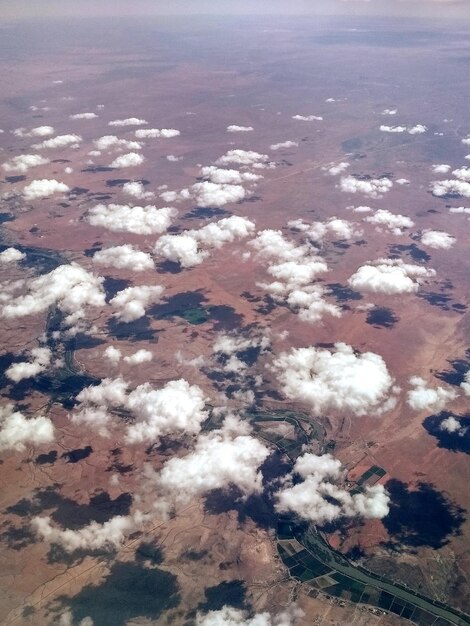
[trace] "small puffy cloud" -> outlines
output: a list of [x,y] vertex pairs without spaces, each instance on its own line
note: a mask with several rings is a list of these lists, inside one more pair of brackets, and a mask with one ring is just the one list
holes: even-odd
[[362,266],[349,278],[348,283],[352,288],[359,291],[394,295],[404,293],[415,293],[424,279],[435,276],[435,270],[425,268],[421,266],[405,263],[399,259],[380,259]]
[[212,183],[223,185],[240,185],[244,183],[256,182],[262,178],[262,176],[251,172],[239,172],[238,170],[230,169],[223,169],[212,166],[206,166],[201,168],[201,176],[207,179]]
[[137,365],[149,362],[153,360],[153,354],[151,351],[144,349],[140,349],[131,355],[124,357],[124,361],[130,365]]
[[462,139],[461,142],[465,145],[470,145],[470,136],[467,137]]
[[149,124],[146,120],[133,117],[130,118],[119,119],[108,122],[108,126],[122,127],[129,126],[136,126]]
[[366,217],[364,221],[380,227],[384,227],[395,235],[399,235],[403,234],[403,229],[414,227],[414,222],[409,217],[399,214],[394,214],[385,209],[379,209],[371,216]]
[[333,217],[324,222],[314,222],[309,224],[300,219],[296,220],[292,220],[288,222],[288,226],[294,230],[298,230],[304,233],[312,240],[316,242],[322,242],[324,238],[329,237],[333,239],[349,240],[357,236],[361,236],[363,232],[352,223],[346,220]]
[[96,252],[93,258],[93,262],[98,265],[109,266],[121,269],[128,269],[134,271],[142,271],[154,269],[154,263],[152,258],[149,254],[139,250],[130,244],[126,244],[109,248]]
[[380,131],[390,133],[402,133],[406,132],[412,135],[425,133],[427,131],[427,127],[421,124],[416,125],[411,127],[403,126],[398,125],[398,126],[380,125]]
[[26,254],[12,247],[9,247],[0,253],[0,264],[5,264],[16,263],[26,257]]
[[405,178],[400,178],[396,180],[396,183],[400,185],[408,185],[410,184],[410,180]]
[[29,356],[31,361],[20,362],[14,363],[5,371],[5,375],[11,380],[17,383],[24,379],[32,378],[47,368],[51,361],[51,352],[49,348],[45,347],[39,347],[31,350]]
[[109,346],[104,352],[104,354],[105,358],[109,360],[113,365],[117,365],[121,359],[122,355],[121,351],[113,346]]
[[282,149],[294,147],[298,147],[299,143],[291,140],[286,141],[270,145],[270,149],[274,151],[276,151]]
[[17,156],[2,164],[2,168],[7,172],[18,171],[23,173],[30,169],[30,168],[48,164],[50,160],[40,155],[34,154],[26,154],[24,155]]
[[338,484],[344,477],[340,462],[329,454],[319,456],[307,453],[297,459],[293,469],[294,473],[300,476],[303,480],[294,484],[288,481],[286,485],[276,493],[277,502],[276,509],[281,512],[286,511],[294,512],[300,517],[319,524],[333,521],[343,517],[383,518],[388,514],[390,498],[382,485],[367,487],[364,491],[352,495],[345,489]]
[[380,414],[392,408],[395,403],[395,384],[382,357],[377,354],[370,352],[359,354],[350,346],[344,343],[337,343],[331,350],[313,347],[293,349],[289,352],[282,353],[273,361],[272,368],[281,384],[283,392],[288,398],[304,402],[310,406],[316,416],[332,411],[357,415]]
[[175,129],[140,129],[134,132],[137,139],[158,138],[172,138],[180,135],[180,131]]
[[432,248],[437,249],[449,249],[455,244],[456,240],[453,236],[448,233],[443,231],[438,231],[429,229],[424,231],[421,236],[421,243]]
[[417,376],[410,378],[410,384],[414,387],[408,392],[407,401],[408,405],[414,410],[419,411],[423,410],[437,412],[442,411],[448,403],[456,398],[458,394],[452,389],[447,389],[443,387],[432,388],[428,387],[425,380]]
[[259,153],[254,151],[248,151],[240,149],[233,149],[235,150],[230,150],[216,161],[217,165],[223,165],[237,164],[243,166],[253,166],[257,164],[264,164],[269,161],[268,155]]
[[467,430],[456,417],[451,415],[442,420],[439,427],[441,431],[442,430],[452,434],[454,434],[458,436],[462,436],[466,434]]
[[384,115],[396,115],[397,111],[397,109],[393,109],[387,108],[383,110],[381,114]]
[[77,550],[90,550],[115,549],[123,543],[127,535],[138,527],[141,516],[137,512],[136,516],[115,516],[102,524],[95,521],[77,530],[55,528],[50,517],[41,517],[37,516],[32,519],[31,525],[36,535],[44,541],[62,546],[68,553]]
[[444,174],[448,173],[450,171],[451,167],[450,165],[446,164],[436,164],[432,166],[432,169],[433,173]]
[[32,147],[35,149],[50,149],[61,148],[78,145],[82,140],[82,136],[75,134],[67,134],[63,135],[59,135],[53,138],[45,140],[38,144],[34,144]]
[[373,209],[371,207],[364,205],[354,207],[354,206],[347,207],[347,209],[357,213],[368,213],[373,211]]
[[110,167],[115,168],[120,168],[133,167],[141,165],[145,160],[143,156],[135,152],[131,152],[124,154],[117,157],[111,162]]
[[463,391],[465,395],[470,396],[470,370],[468,371],[467,371],[464,377],[464,381],[462,382],[460,386]]
[[168,155],[167,154],[166,159],[170,162],[177,162],[183,159],[183,157],[181,156],[170,155],[172,154]]
[[102,286],[103,278],[95,276],[77,264],[73,263],[69,265],[62,265],[48,273],[26,281],[25,285],[28,291],[25,295],[15,296],[6,289],[1,310],[1,316],[8,319],[33,315],[42,312],[55,305],[67,315],[65,322],[71,325],[77,320],[84,317],[86,307],[105,307],[105,294]]
[[353,176],[341,177],[340,186],[341,191],[348,193],[361,193],[372,198],[377,198],[392,189],[393,183],[390,179],[386,178],[375,179],[373,178],[363,180]]
[[465,182],[470,182],[470,167],[465,166],[460,168],[453,170],[452,174],[458,179]]
[[180,263],[182,267],[191,267],[202,263],[210,254],[210,248],[220,249],[224,244],[244,238],[253,233],[255,224],[246,218],[237,216],[232,216],[209,224],[197,230],[189,230],[177,235],[165,235],[159,238],[155,246],[155,253],[171,261]]
[[173,457],[165,464],[159,474],[154,475],[153,480],[163,504],[186,504],[192,499],[215,489],[223,489],[234,485],[245,495],[262,492],[262,476],[259,468],[269,455],[269,449],[261,442],[250,434],[249,426],[234,417],[227,417],[221,428],[199,435],[193,451],[181,458]]
[[41,137],[53,135],[55,131],[52,126],[40,126],[32,129],[28,131],[24,128],[19,128],[14,130],[13,133],[15,136],[22,137]]
[[14,411],[13,405],[9,404],[0,408],[0,450],[11,449],[18,451],[24,451],[27,445],[40,445],[52,442],[54,439],[54,428],[50,419],[46,417],[42,416],[27,418],[19,411]]
[[23,188],[23,194],[26,200],[31,200],[48,197],[56,193],[65,193],[71,190],[65,183],[52,179],[37,179],[39,180],[34,180]]
[[[74,423],[85,423],[102,431],[111,418],[109,410],[122,408],[131,413],[134,421],[126,427],[126,443],[138,443],[156,440],[163,436],[176,433],[196,434],[200,432],[201,426],[209,415],[205,408],[206,398],[202,390],[196,385],[190,385],[185,379],[173,380],[160,389],[155,389],[148,383],[138,386],[133,391],[128,391],[128,383],[121,378],[103,379],[99,385],[91,386],[84,389],[77,395],[78,411],[71,416]],[[124,360],[131,365],[148,362],[153,354],[146,350],[140,350]]]
[[111,149],[115,149],[122,150],[120,149],[133,150],[139,150],[142,148],[142,144],[138,142],[119,138],[114,135],[107,135],[99,138],[93,141],[94,145],[99,153],[96,154],[88,153],[92,156],[99,156],[101,152],[107,150]]
[[226,130],[231,133],[244,132],[249,132],[254,130],[252,126],[251,126],[250,126],[229,125]]
[[99,116],[98,115],[92,112],[83,112],[85,113],[80,113],[71,115],[70,114],[69,119],[74,120],[79,120],[83,119],[87,120],[96,118]]
[[257,613],[252,617],[248,617],[248,612],[228,606],[221,607],[223,609],[210,611],[205,614],[198,612],[196,616],[196,626],[296,626],[304,615],[303,611],[295,605],[291,605],[284,611],[278,614],[272,616],[267,612]]
[[150,191],[145,191],[145,188],[142,182],[125,182],[122,188],[123,192],[136,198],[142,200],[148,200],[154,198],[154,193]]
[[241,185],[219,184],[208,181],[204,181],[193,184],[191,190],[198,205],[204,207],[220,207],[230,203],[237,202],[244,199],[245,195],[245,190]]
[[144,316],[148,305],[158,302],[164,290],[163,286],[153,285],[144,285],[142,286],[129,287],[118,292],[114,298],[110,302],[111,306],[117,309],[115,316],[121,321],[127,323],[138,319]]
[[327,166],[322,168],[322,169],[327,171],[330,175],[335,176],[343,172],[348,168],[350,164],[347,162],[341,162],[337,163],[331,163]]
[[158,234],[166,231],[171,224],[172,219],[176,216],[177,210],[170,207],[166,207],[159,209],[152,205],[143,206],[134,206],[111,204],[107,205],[99,204],[88,211],[87,220],[92,226],[99,226],[115,232],[126,232],[143,235]]
[[323,117],[322,116],[310,115],[304,116],[306,115],[295,114],[297,115],[292,116],[292,119],[296,120],[305,121],[322,121]]
[[431,186],[431,190],[433,194],[438,197],[449,195],[461,196],[466,197],[470,197],[470,183],[462,180],[455,179],[448,179],[450,180],[435,181]]
[[452,207],[449,209],[449,213],[460,214],[470,214],[470,207]]
[[[207,419],[208,414],[204,407],[206,399],[201,389],[196,385],[191,385],[183,379],[168,382],[163,388],[155,390],[147,383],[138,387],[129,394],[126,400],[126,406],[136,418],[136,422],[130,425],[127,430],[126,439],[127,443],[137,443],[153,441],[164,435],[177,432],[191,434],[197,434],[201,428],[201,424]],[[198,475],[193,475],[193,480]]]

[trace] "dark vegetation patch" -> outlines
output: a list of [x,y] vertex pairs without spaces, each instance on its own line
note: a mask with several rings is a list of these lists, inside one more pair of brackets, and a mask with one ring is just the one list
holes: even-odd
[[150,320],[146,315],[136,320],[129,322],[122,322],[113,317],[108,320],[106,325],[108,334],[120,340],[123,339],[131,341],[148,341],[154,343],[157,341],[157,333],[160,332],[151,328],[150,324]]
[[435,489],[433,485],[421,482],[417,484],[416,488],[409,487],[403,482],[396,479],[391,479],[385,485],[391,497],[390,512],[382,521],[391,538],[391,546],[398,549],[402,546],[417,548],[423,546],[427,546],[437,549],[447,544],[450,537],[460,534],[460,528],[465,520],[465,510],[455,503],[448,499],[446,495]]
[[420,262],[427,262],[431,260],[431,256],[423,250],[419,248],[416,244],[405,245],[401,244],[397,244],[389,246],[389,258],[394,259],[401,258],[403,252],[407,254],[411,257],[413,261]]
[[29,523],[22,526],[17,527],[9,522],[6,522],[3,527],[7,529],[0,533],[0,541],[5,542],[9,548],[18,551],[27,547],[36,541],[36,537],[30,527]]
[[115,297],[118,292],[123,290],[131,286],[131,282],[130,280],[114,278],[109,276],[105,276],[104,279],[103,286],[106,296],[106,303],[110,303],[108,302]]
[[72,188],[68,193],[68,197],[75,196],[73,197],[83,195],[89,192],[89,188],[77,187],[79,186]]
[[241,580],[232,580],[223,582],[218,585],[205,589],[204,593],[206,598],[205,602],[199,604],[198,609],[204,612],[221,610],[226,605],[240,609],[245,609],[249,608],[247,603],[245,583]]
[[27,518],[44,513],[46,511],[54,509],[50,515],[53,521],[65,528],[76,530],[88,525],[93,521],[102,524],[108,521],[116,515],[128,515],[132,502],[132,495],[125,492],[112,501],[107,492],[103,491],[92,496],[88,503],[82,504],[62,495],[58,490],[58,485],[52,485],[46,488],[34,490],[32,499],[24,498],[6,509],[7,513],[23,518]]
[[165,260],[157,264],[156,268],[159,273],[167,273],[176,274],[181,272],[182,268],[180,264],[169,260]]
[[13,184],[19,182],[25,181],[27,177],[24,175],[16,175],[14,176],[9,176],[5,177],[6,182]]
[[375,307],[367,313],[366,323],[371,325],[375,327],[391,328],[400,320],[394,313],[391,309],[384,307]]
[[117,178],[119,179],[110,179],[106,180],[106,186],[109,187],[121,187],[125,184],[131,182],[140,182],[143,186],[150,184],[150,181],[149,181],[145,179],[141,179],[136,181],[132,181],[131,179]]
[[60,457],[65,459],[67,463],[71,463],[73,464],[87,458],[92,454],[93,450],[92,446],[87,446],[80,449],[76,449],[63,453]]
[[16,219],[14,215],[10,213],[6,212],[2,212],[1,214],[0,212],[0,224],[7,223],[5,222],[13,221]]
[[209,218],[228,216],[232,214],[228,211],[220,208],[200,207],[196,207],[182,217],[185,219],[211,219]]
[[58,453],[56,450],[52,450],[48,453],[40,454],[35,458],[34,462],[39,465],[51,464],[55,463],[58,457]]
[[141,561],[148,562],[152,565],[158,565],[162,563],[164,559],[163,551],[160,547],[156,546],[152,543],[148,542],[143,542],[139,544],[136,550],[135,555],[136,560]]
[[125,626],[130,620],[141,617],[151,620],[156,620],[166,611],[177,606],[180,602],[178,585],[176,576],[168,572],[155,568],[147,568],[140,564],[125,562],[117,562],[112,565],[108,575],[100,585],[86,585],[78,594],[71,598],[63,596],[58,600],[71,611],[75,625],[87,616],[91,617],[97,626]]
[[435,376],[439,379],[448,384],[456,386],[460,386],[465,379],[465,375],[470,369],[470,349],[467,349],[465,353],[465,357],[461,359],[456,359],[448,361],[452,369],[436,373]]
[[[470,415],[458,416],[446,411],[429,416],[423,421],[423,426],[429,434],[436,438],[438,442],[437,444],[439,448],[443,448],[455,452],[463,452],[470,455]],[[452,416],[459,421],[461,428],[455,432],[450,432],[440,427],[443,420]]]
[[81,170],[81,172],[97,173],[104,172],[109,172],[114,171],[115,168],[114,168],[107,166],[91,166],[89,167]]
[[[69,262],[64,255],[58,251],[45,248],[41,248],[30,246],[24,246],[20,244],[15,244],[14,247],[26,255],[20,262],[20,266],[25,268],[32,269],[34,273],[40,275],[48,273],[60,266]],[[11,246],[2,244],[0,246],[0,253]]]
[[333,296],[341,303],[351,301],[355,301],[363,299],[363,296],[358,292],[350,288],[339,283],[333,283],[326,285],[330,291]]

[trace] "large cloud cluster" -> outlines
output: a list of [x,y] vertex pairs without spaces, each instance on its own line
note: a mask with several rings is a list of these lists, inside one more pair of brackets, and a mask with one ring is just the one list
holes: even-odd
[[13,405],[9,404],[0,408],[0,450],[11,449],[18,451],[24,451],[27,445],[40,445],[52,442],[54,439],[54,428],[50,419],[44,416],[40,416],[28,418],[18,411],[14,411]]
[[50,160],[40,155],[36,154],[25,154],[14,157],[8,161],[2,164],[2,168],[7,172],[18,171],[23,173],[30,169],[30,168],[48,164]]
[[380,131],[390,133],[402,133],[406,132],[412,135],[425,133],[427,131],[427,127],[421,124],[417,124],[414,126],[405,126],[395,125],[397,126],[381,125],[380,127]]
[[123,192],[136,198],[142,200],[148,200],[154,198],[154,193],[150,191],[146,191],[142,182],[137,181],[125,182],[122,188]]
[[274,300],[287,303],[293,310],[298,311],[299,317],[305,321],[312,322],[317,322],[326,314],[338,316],[342,313],[337,306],[329,303],[324,299],[325,291],[321,285],[312,283],[318,275],[327,271],[327,265],[323,258],[317,255],[317,251],[306,245],[298,245],[286,239],[280,231],[265,230],[258,233],[256,238],[250,241],[249,245],[256,251],[256,257],[267,264],[267,271],[275,280],[270,283],[259,283],[259,286],[266,290]]
[[399,214],[394,214],[385,209],[379,209],[371,216],[366,217],[364,221],[370,223],[379,227],[383,227],[389,230],[392,234],[397,235],[403,234],[403,229],[407,228],[411,228],[414,226],[414,222],[407,216]]
[[34,144],[32,147],[35,149],[52,149],[70,147],[76,147],[82,140],[82,136],[75,134],[67,134],[63,135],[59,135],[53,138],[48,139],[38,144]]
[[23,194],[26,200],[33,200],[48,197],[56,193],[65,193],[71,190],[65,183],[52,179],[40,179],[38,180],[34,180],[23,188]]
[[290,511],[295,513],[300,517],[319,524],[333,521],[343,517],[383,518],[388,514],[390,498],[382,485],[367,487],[364,491],[352,495],[337,483],[344,479],[344,473],[341,468],[341,463],[329,454],[318,456],[314,454],[307,453],[297,459],[293,469],[295,474],[301,477],[302,481],[295,484],[291,481],[276,493],[277,502],[276,507],[279,512]]
[[220,249],[224,244],[245,238],[254,232],[255,224],[246,218],[237,216],[232,216],[208,224],[196,230],[188,230],[176,235],[165,235],[159,238],[155,246],[155,253],[171,261],[180,263],[182,267],[191,267],[202,263],[210,254],[210,248]]
[[142,145],[138,142],[124,139],[118,137],[114,135],[106,135],[97,139],[93,142],[95,146],[98,151],[102,151],[112,149],[116,149],[137,150],[141,149]]
[[227,165],[236,164],[242,166],[261,167],[265,167],[269,160],[268,155],[259,153],[255,151],[248,151],[240,149],[230,150],[216,161],[216,165],[226,166]]
[[186,504],[196,497],[203,495],[211,490],[227,488],[234,484],[245,495],[262,492],[262,476],[259,468],[269,455],[269,449],[250,433],[249,426],[236,418],[228,416],[220,429],[199,435],[193,450],[182,458],[172,457],[159,473],[153,475],[152,480],[160,497],[156,504],[164,509],[175,504]]
[[15,248],[10,247],[3,250],[0,254],[0,264],[5,264],[16,263],[20,261],[26,257],[26,254]]
[[[130,391],[128,383],[121,378],[114,379],[103,379],[100,384],[83,389],[77,396],[79,404],[76,411],[71,417],[73,422],[86,425],[97,430],[102,434],[107,434],[106,427],[112,419],[112,409],[123,409],[130,412],[135,421],[126,427],[126,442],[130,444],[155,441],[164,435],[177,434],[198,434],[202,423],[209,417],[205,407],[206,399],[202,390],[197,385],[190,385],[185,379],[173,380],[160,389],[154,389],[148,382]],[[145,362],[145,355],[141,354],[129,362],[132,366],[138,362]]]
[[439,412],[443,410],[448,403],[456,398],[457,394],[453,389],[441,387],[433,388],[427,387],[426,381],[422,378],[417,376],[410,377],[410,384],[414,387],[408,392],[407,401],[408,405],[413,409],[417,411],[422,411],[422,410]]
[[139,319],[145,315],[146,309],[150,304],[154,304],[158,302],[164,290],[163,286],[153,285],[143,285],[130,287],[120,291],[111,299],[110,304],[116,310],[115,315],[117,319],[123,322],[128,323]]
[[439,231],[428,229],[422,232],[421,239],[422,244],[435,249],[449,249],[455,244],[456,240],[453,236],[448,233],[444,231]]
[[118,119],[108,122],[108,126],[122,127],[129,126],[136,126],[149,124],[146,120],[134,117],[130,117],[132,118]]
[[68,552],[72,552],[76,550],[111,550],[120,546],[124,541],[127,535],[138,527],[144,518],[141,513],[137,512],[132,516],[115,516],[102,524],[94,521],[78,530],[62,529],[53,526],[51,518],[37,516],[32,519],[31,525],[35,534],[44,541],[60,545]]
[[118,156],[110,163],[110,167],[115,168],[120,168],[133,167],[141,165],[145,161],[144,157],[140,154],[135,152],[130,152]]
[[380,414],[394,407],[397,388],[381,355],[370,352],[359,354],[350,346],[344,343],[336,343],[333,349],[310,347],[294,349],[280,354],[273,362],[272,368],[281,384],[283,392],[288,398],[304,402],[310,406],[315,415],[322,415],[329,411],[359,415]]
[[139,129],[135,131],[135,135],[137,139],[158,138],[172,138],[180,135],[180,131],[175,129],[165,129],[167,128],[159,129],[153,128],[151,129]]
[[226,130],[231,133],[244,132],[249,132],[254,130],[252,126],[228,125]]
[[5,371],[5,375],[11,380],[15,382],[19,382],[24,379],[34,377],[38,374],[46,369],[50,365],[52,355],[50,349],[46,347],[38,347],[32,349],[30,353],[30,361],[26,361],[14,363]]
[[311,241],[321,243],[327,237],[342,240],[348,240],[362,235],[362,231],[352,223],[346,220],[333,217],[324,222],[317,221],[309,224],[300,219],[289,221],[288,226],[293,229],[305,233]]
[[92,225],[102,227],[115,232],[125,232],[142,235],[159,234],[167,230],[177,213],[176,209],[170,207],[166,207],[159,209],[152,205],[142,206],[135,206],[112,204],[99,204],[89,210],[86,220]]
[[448,180],[437,181],[432,184],[431,188],[433,195],[440,197],[448,195],[453,195],[457,196],[470,197],[470,182],[468,182],[456,179],[450,179]]
[[[85,316],[86,307],[105,307],[105,294],[102,286],[103,278],[94,275],[77,264],[73,263],[69,265],[61,265],[47,274],[11,285],[3,285],[1,316],[10,319],[32,315],[42,312],[55,305],[66,315],[65,323],[70,326]],[[14,296],[15,291],[26,288],[27,294]]]
[[436,274],[435,270],[412,264],[405,263],[400,259],[386,259],[382,258],[361,266],[348,280],[349,285],[354,289],[365,292],[379,293],[391,295],[416,292],[424,279],[432,277]]
[[198,612],[196,616],[196,626],[296,626],[304,615],[303,610],[293,604],[279,614],[271,615],[267,612],[257,613],[253,617],[249,617],[248,612],[228,606],[221,607],[223,609],[210,611],[205,614]]
[[154,263],[152,258],[149,254],[137,249],[129,243],[124,245],[112,247],[96,252],[93,258],[93,262],[98,265],[109,266],[121,269],[129,269],[133,271],[142,271],[154,269]]
[[378,179],[374,178],[360,179],[354,176],[341,177],[340,184],[340,190],[346,193],[361,193],[372,198],[378,198],[391,189],[394,183],[390,179],[385,177]]

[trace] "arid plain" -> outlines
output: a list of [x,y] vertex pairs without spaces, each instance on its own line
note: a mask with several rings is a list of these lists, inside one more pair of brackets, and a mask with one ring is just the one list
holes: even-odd
[[[469,283],[470,204],[469,33],[400,23],[200,18],[189,21],[34,23],[2,27],[0,75],[5,86],[0,102],[1,183],[1,374],[2,378],[1,619],[4,624],[206,624],[204,615],[228,605],[252,614],[291,612],[289,624],[400,624],[406,620],[347,598],[316,592],[290,574],[278,551],[277,523],[283,514],[316,527],[327,542],[355,563],[461,611],[469,612],[469,495],[470,296]],[[290,422],[278,422],[289,411],[323,433],[303,442]],[[383,470],[378,480],[361,490],[360,477],[373,466]]]

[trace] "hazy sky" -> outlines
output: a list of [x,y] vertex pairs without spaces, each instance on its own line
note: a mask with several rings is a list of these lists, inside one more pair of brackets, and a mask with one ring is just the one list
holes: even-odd
[[168,14],[252,14],[263,13],[306,14],[386,15],[470,19],[470,0],[0,0],[0,19],[7,20],[27,17],[78,16]]

